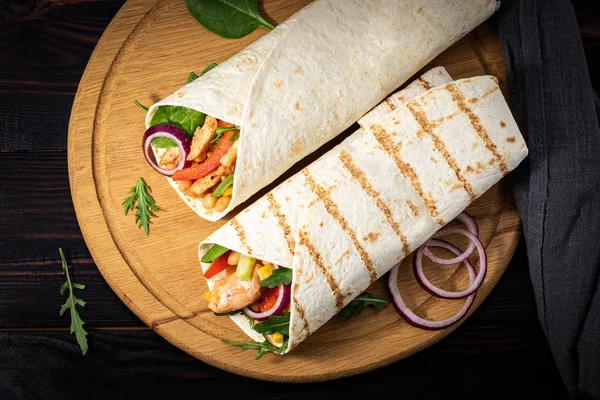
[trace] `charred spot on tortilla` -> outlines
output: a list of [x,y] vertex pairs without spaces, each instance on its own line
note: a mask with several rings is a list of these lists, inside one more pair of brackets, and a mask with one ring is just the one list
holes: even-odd
[[177,95],[178,98],[182,98],[185,94],[184,92],[178,92]]
[[299,155],[302,150],[302,144],[300,140],[301,139],[296,139],[292,144],[292,146],[291,151],[293,156]]
[[258,124],[254,123],[250,126],[254,129],[257,129],[258,128]]
[[324,226],[324,223],[322,222],[320,222],[319,226],[322,227]]
[[[505,128],[507,126],[505,122],[504,121],[500,121],[499,124],[501,128]],[[515,138],[513,137],[512,137],[513,139]]]
[[509,143],[514,143],[516,142],[516,138],[513,136],[511,137],[509,137],[505,140]]
[[466,172],[470,172],[470,173],[474,172],[474,170],[470,165],[466,167]]
[[303,110],[303,106],[302,102],[298,100],[297,102],[296,100],[295,106],[294,106],[296,110],[301,111]]
[[416,11],[417,13],[422,14],[423,12],[423,8],[424,7],[420,6],[419,7]]
[[273,87],[277,89],[281,88],[283,86],[283,82],[282,81],[277,79],[273,83]]
[[303,71],[302,70],[301,68],[297,66],[296,68],[295,66],[294,73],[299,74]]
[[344,97],[344,95],[342,91],[343,90],[339,90],[338,94],[338,98],[340,99]]
[[363,241],[367,241],[372,243],[376,242],[380,234],[378,233],[373,232],[369,232],[363,239]]
[[418,77],[417,80],[425,90],[428,90],[432,88],[432,87],[429,82],[428,82],[424,79],[422,77]]
[[469,98],[468,101],[470,103],[474,103],[472,104],[476,103],[479,99],[475,97],[471,97],[473,98]]
[[392,100],[393,99],[388,98],[386,99],[385,100],[386,104],[388,105],[391,110],[392,111],[396,109],[396,106]]

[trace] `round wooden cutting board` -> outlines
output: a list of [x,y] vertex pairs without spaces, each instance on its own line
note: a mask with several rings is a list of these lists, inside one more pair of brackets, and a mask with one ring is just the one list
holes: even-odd
[[[431,345],[450,333],[457,326],[441,331],[424,331],[410,326],[399,317],[391,306],[378,313],[370,309],[346,323],[335,317],[287,356],[268,354],[258,361],[254,360],[255,352],[227,346],[220,339],[249,340],[228,318],[214,316],[204,299],[207,288],[197,257],[197,244],[225,222],[211,223],[203,220],[184,204],[165,179],[147,165],[141,149],[145,112],[134,105],[134,99],[148,106],[181,87],[191,71],[199,72],[212,62],[221,63],[266,33],[262,28],[239,40],[223,39],[205,30],[188,14],[183,0],[146,1],[133,0],[126,3],[109,26],[95,49],[80,84],[71,115],[68,150],[71,191],[79,223],[90,251],[103,276],[126,305],[150,327],[179,348],[212,365],[242,375],[265,380],[296,382],[326,380],[368,371],[404,358]],[[501,181],[467,209],[479,222],[482,240],[488,250],[489,270],[471,312],[484,300],[503,273],[515,250],[520,234],[520,223],[506,185]],[[503,79],[504,73],[497,36],[491,24],[484,24],[441,55],[427,67],[443,65],[455,79],[489,73]],[[407,303],[422,316],[434,319],[444,318],[460,308],[464,300],[449,301],[433,298],[416,285],[407,259],[401,268],[399,284]],[[135,225],[133,213],[124,216],[122,202],[139,177],[143,177],[153,190],[152,194],[161,209],[151,225],[149,237]],[[437,268],[428,264],[426,272],[433,282],[451,290],[467,287],[468,276],[464,270],[453,267]],[[265,0],[263,13],[272,23],[281,23],[310,0]],[[380,279],[368,291],[383,294],[384,283]],[[294,171],[330,148],[331,144],[307,159]]]

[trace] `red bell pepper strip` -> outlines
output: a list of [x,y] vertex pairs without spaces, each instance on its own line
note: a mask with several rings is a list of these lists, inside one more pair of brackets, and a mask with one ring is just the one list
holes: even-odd
[[228,268],[229,266],[227,261],[231,250],[229,250],[215,260],[207,270],[204,275],[205,279],[209,279]]
[[261,302],[260,301],[259,308],[260,312],[265,312],[271,309],[275,304],[277,300],[279,292],[279,287],[275,287],[266,291],[265,295]]
[[203,177],[213,172],[221,165],[220,160],[234,143],[230,140],[236,132],[234,131],[228,131],[223,134],[218,143],[217,146],[211,155],[204,162],[176,171],[175,172],[172,177],[174,181],[191,180],[195,180]]

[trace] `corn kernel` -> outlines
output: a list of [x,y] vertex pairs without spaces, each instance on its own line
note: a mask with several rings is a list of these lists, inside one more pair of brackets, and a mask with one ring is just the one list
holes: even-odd
[[261,281],[269,277],[272,273],[274,269],[273,265],[269,264],[267,264],[257,270],[259,277]]
[[204,295],[205,300],[209,301],[211,299],[212,293],[213,292],[209,291],[207,293],[206,291],[205,297]]
[[230,196],[232,195],[233,187],[231,186],[225,190],[222,195],[223,196]]
[[282,344],[283,342],[283,335],[277,331],[272,334],[271,339],[272,339],[274,343],[278,344]]

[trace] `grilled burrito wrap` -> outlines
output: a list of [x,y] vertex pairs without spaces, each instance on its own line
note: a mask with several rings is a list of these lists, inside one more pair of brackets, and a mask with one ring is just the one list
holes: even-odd
[[[494,76],[483,76],[453,81],[442,68],[435,68],[381,104],[360,120],[361,128],[339,145],[271,191],[228,222],[199,245],[199,258],[206,257],[206,252],[220,246],[253,258],[263,265],[273,264],[290,269],[292,277],[287,346],[281,353],[287,353],[331,318],[372,283],[453,219],[472,202],[517,166],[529,153]],[[230,300],[218,287],[231,271],[224,271],[207,281],[212,293],[209,306],[226,306]],[[257,333],[244,315],[234,315],[233,320],[254,340],[263,342],[266,338]],[[213,265],[201,262],[205,272]]]
[[[147,129],[156,121],[165,122],[162,106],[177,106],[201,112],[203,117],[197,119],[207,127],[196,129],[189,162],[196,163],[183,173],[177,172],[168,179],[183,200],[203,218],[214,222],[274,180],[294,164],[343,131],[440,53],[489,17],[495,10],[496,2],[492,0],[343,0],[317,0],[301,10],[263,37],[239,53],[151,107],[146,116]],[[216,186],[228,176],[233,184],[227,200],[216,207],[211,199],[203,204],[202,199],[214,191]],[[222,149],[208,144],[219,128],[240,129],[220,142]],[[164,157],[159,164],[177,168],[177,150],[171,149],[165,157],[162,150],[154,152],[157,158]],[[220,169],[217,156],[222,157],[228,152],[230,156]],[[185,122],[195,119],[192,114]]]

